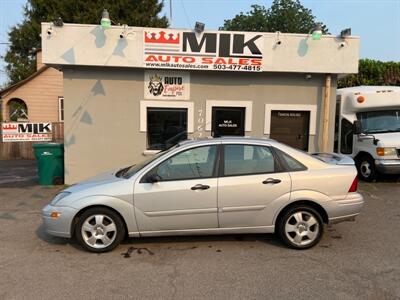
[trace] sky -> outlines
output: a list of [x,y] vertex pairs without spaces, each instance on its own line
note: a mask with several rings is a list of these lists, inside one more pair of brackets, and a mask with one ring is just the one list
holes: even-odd
[[[339,34],[342,29],[350,27],[353,35],[359,36],[361,40],[360,57],[388,61],[400,61],[400,0],[300,0],[304,6],[312,10],[318,21],[323,22],[329,29],[330,33],[334,35]],[[225,19],[233,18],[237,13],[250,11],[252,3],[269,7],[273,0],[264,1],[242,0],[172,0],[172,19],[170,23],[172,28],[193,28],[196,21],[204,22],[207,30],[215,30],[222,26]],[[27,2],[24,0],[0,0],[0,87],[7,82],[7,77],[4,71],[4,62],[2,58],[8,46],[3,44],[8,42],[7,33],[12,26],[23,20],[23,6]],[[170,0],[164,0],[165,5],[161,14],[170,17]]]

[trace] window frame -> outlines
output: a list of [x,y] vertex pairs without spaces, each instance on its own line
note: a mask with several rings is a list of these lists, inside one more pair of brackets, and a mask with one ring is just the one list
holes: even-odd
[[161,164],[170,159],[186,151],[189,151],[197,148],[206,147],[216,147],[216,154],[214,163],[213,167],[213,171],[211,176],[203,177],[196,177],[180,179],[166,179],[168,180],[163,179],[158,181],[159,182],[170,182],[177,181],[198,180],[214,178],[218,178],[219,177],[219,173],[221,153],[221,144],[207,144],[205,145],[201,145],[184,149],[172,155],[161,161],[154,166],[143,175],[140,180],[139,183],[151,183],[147,180],[151,175],[156,174],[155,171]]
[[[58,118],[59,122],[64,122],[65,118],[65,105],[64,98],[63,96],[59,96],[58,99]],[[62,103],[62,110],[61,107],[61,101]]]
[[[180,112],[184,111],[186,115],[186,127],[185,131],[186,135],[184,139],[178,141],[178,143],[183,140],[185,140],[188,138],[189,134],[187,130],[188,126],[189,112],[188,108],[182,107],[183,108],[173,107],[150,107],[150,106],[146,108],[147,127],[146,134],[146,149],[152,151],[162,151],[168,149],[169,147],[164,148],[166,149],[156,149],[153,147],[151,147],[150,140],[150,136],[149,123],[148,118],[149,120],[149,113],[153,110],[162,109],[171,111],[175,110],[175,112]],[[168,141],[168,139],[163,141],[163,144]]]
[[[274,150],[274,147],[273,147],[269,145],[262,145],[247,143],[224,143],[226,144],[221,144],[221,147],[219,159],[219,170],[218,177],[222,178],[225,177],[249,176],[255,175],[270,174],[283,173],[288,171],[283,167],[282,163]],[[268,149],[271,153],[274,159],[275,164],[274,167],[274,172],[260,172],[248,174],[249,173],[242,173],[238,174],[226,175],[224,174],[225,170],[225,146],[229,146],[227,145],[239,145],[245,147],[243,146],[261,147],[268,148]]]

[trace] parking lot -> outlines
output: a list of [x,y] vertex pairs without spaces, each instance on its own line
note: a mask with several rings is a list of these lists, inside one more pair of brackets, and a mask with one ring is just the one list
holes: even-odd
[[285,248],[273,235],[239,235],[149,238],[129,239],[112,252],[103,254],[92,254],[84,251],[76,244],[67,240],[48,236],[41,226],[41,209],[62,188],[58,187],[40,187],[36,183],[33,161],[0,161],[0,299],[107,298],[196,299],[200,298],[221,299],[313,299],[400,299],[400,198],[400,179],[392,177],[383,179],[376,183],[360,183],[359,188],[366,200],[366,206],[355,222],[348,222],[326,227],[322,241],[314,248],[302,252]]

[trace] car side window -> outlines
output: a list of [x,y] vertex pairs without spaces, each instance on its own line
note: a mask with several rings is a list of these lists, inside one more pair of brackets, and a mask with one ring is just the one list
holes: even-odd
[[288,170],[289,171],[293,172],[294,171],[303,171],[308,169],[302,164],[292,157],[279,149],[278,149],[274,147],[274,151],[280,156],[281,160],[283,160]]
[[149,173],[150,174],[159,176],[159,181],[166,181],[190,179],[207,178],[213,176],[216,157],[217,155],[217,145],[205,146],[189,149],[179,153],[172,157],[162,162]]
[[223,176],[248,175],[252,174],[273,173],[276,171],[277,166],[273,154],[269,148],[264,146],[246,145],[228,144],[224,146],[224,169]]

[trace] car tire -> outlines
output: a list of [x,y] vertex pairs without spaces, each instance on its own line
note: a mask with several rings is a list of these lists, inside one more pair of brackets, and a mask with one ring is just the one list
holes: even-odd
[[299,249],[307,249],[316,245],[322,237],[323,233],[323,222],[319,213],[311,207],[306,205],[296,205],[286,210],[278,221],[277,233],[282,242],[290,248]]
[[375,166],[375,162],[373,158],[369,156],[365,155],[355,160],[359,178],[364,181],[369,182],[371,182],[377,178],[377,171]]
[[96,208],[91,208],[83,212],[78,218],[75,228],[75,238],[82,247],[88,251],[97,253],[111,251],[121,243],[125,236],[125,226],[120,216],[110,209],[102,207],[94,207]]

